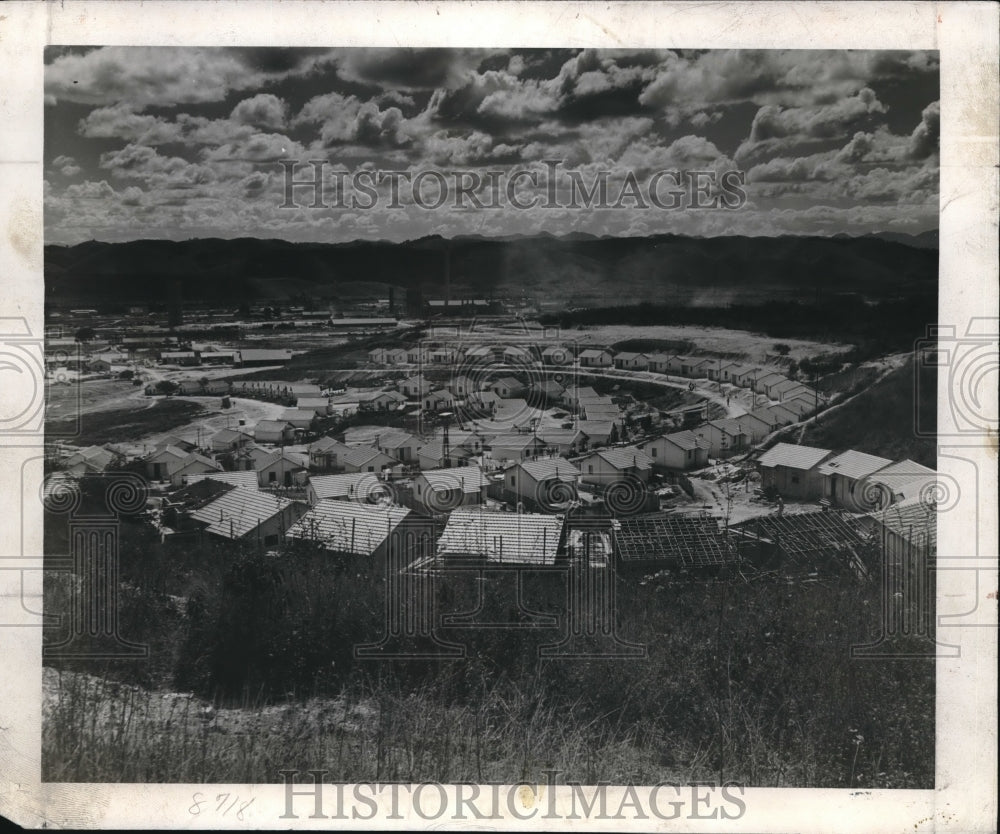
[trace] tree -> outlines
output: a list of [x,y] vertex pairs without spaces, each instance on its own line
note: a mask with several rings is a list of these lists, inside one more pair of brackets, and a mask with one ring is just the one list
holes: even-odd
[[170,395],[174,393],[178,390],[177,384],[169,380],[164,379],[157,382],[154,388],[159,392],[166,395]]
[[84,327],[77,330],[74,337],[77,342],[86,342],[95,338],[96,334],[95,328],[88,327]]
[[774,347],[775,352],[782,356],[787,356],[790,352],[791,349],[790,346],[784,343],[776,343]]
[[134,372],[130,369],[124,369],[118,374],[118,378],[122,380],[129,380],[133,378]]

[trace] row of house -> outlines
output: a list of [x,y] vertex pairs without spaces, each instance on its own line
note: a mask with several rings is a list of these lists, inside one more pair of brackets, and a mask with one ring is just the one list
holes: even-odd
[[786,498],[816,501],[857,511],[865,511],[920,498],[935,481],[938,475],[935,471],[909,459],[897,461],[853,450],[838,453],[822,448],[784,443],[779,443],[761,455],[757,462],[764,490],[773,489]]
[[257,348],[233,349],[191,349],[163,350],[158,353],[159,364],[186,367],[205,365],[231,365],[235,367],[259,367],[284,365],[292,358],[293,352],[288,349],[263,349]]

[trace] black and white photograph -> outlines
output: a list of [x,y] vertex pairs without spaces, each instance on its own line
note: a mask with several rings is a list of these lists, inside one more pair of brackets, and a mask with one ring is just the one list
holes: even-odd
[[[515,821],[535,827],[752,825],[764,787],[841,804],[853,830],[989,830],[996,785],[961,795],[976,806],[925,815],[962,753],[940,747],[945,719],[971,733],[967,762],[995,761],[995,703],[957,710],[949,690],[969,663],[995,697],[997,276],[954,259],[995,265],[996,250],[973,243],[996,217],[994,165],[991,215],[968,219],[962,247],[944,209],[965,196],[944,186],[943,140],[985,111],[957,109],[944,46],[826,47],[820,37],[790,46],[725,46],[608,35],[604,45],[485,45],[453,28],[444,45],[334,36],[327,42],[106,39],[48,39],[38,50],[39,214],[34,238],[11,207],[10,247],[38,270],[36,301],[3,303],[10,339],[0,373],[37,377],[30,405],[11,404],[0,428],[24,454],[4,465],[21,490],[6,503],[23,528],[3,565],[5,596],[30,628],[5,629],[35,666],[35,779],[41,787],[145,785],[175,798],[160,823],[193,827],[463,827]],[[26,825],[93,825],[102,816],[48,811],[40,799]],[[996,124],[962,150],[971,171],[996,158]],[[910,810],[863,821],[862,798]],[[580,18],[575,4],[526,4],[556,26],[555,8]],[[973,17],[997,18],[984,4],[955,4]],[[790,798],[788,824],[801,829],[807,819]],[[950,313],[952,295],[975,317]]]

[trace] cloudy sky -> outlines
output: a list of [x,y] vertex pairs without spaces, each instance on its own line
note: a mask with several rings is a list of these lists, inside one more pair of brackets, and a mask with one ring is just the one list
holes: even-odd
[[[56,47],[46,50],[45,217],[46,243],[145,238],[262,237],[335,242],[362,238],[401,240],[430,235],[594,232],[598,234],[861,234],[878,231],[915,233],[937,227],[938,195],[939,74],[937,52],[799,51],[482,50]],[[392,208],[386,181],[373,209],[310,208],[310,194],[295,192],[302,208],[284,208],[283,160],[327,160],[331,171],[383,170],[542,171],[541,159],[558,160],[589,184],[607,170],[611,203],[631,172],[641,187],[659,170],[744,171],[748,201],[740,210],[664,210],[628,199],[613,210],[422,208],[405,196]],[[520,179],[518,193],[531,192],[527,178]],[[325,202],[336,203],[331,180]]]

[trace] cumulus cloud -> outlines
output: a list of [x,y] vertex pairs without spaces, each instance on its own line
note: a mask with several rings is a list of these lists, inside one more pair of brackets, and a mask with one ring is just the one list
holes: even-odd
[[230,92],[258,88],[267,82],[307,72],[330,58],[327,50],[272,50],[268,59],[268,50],[177,47],[140,47],[108,46],[82,52],[72,51],[57,55],[45,68],[45,94],[55,101],[69,101],[87,104],[127,104],[139,111],[149,105],[162,106],[223,101]]
[[51,166],[53,170],[57,171],[65,177],[73,177],[80,173],[82,169],[76,162],[73,157],[65,155],[59,155],[53,159]]
[[287,104],[280,98],[271,94],[258,94],[237,104],[233,110],[230,117],[233,122],[256,127],[277,130],[286,126]]
[[929,105],[922,111],[921,122],[912,133],[908,146],[908,151],[911,158],[916,159],[922,159],[938,152],[940,133],[940,103],[936,101]]

